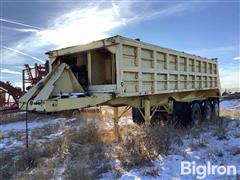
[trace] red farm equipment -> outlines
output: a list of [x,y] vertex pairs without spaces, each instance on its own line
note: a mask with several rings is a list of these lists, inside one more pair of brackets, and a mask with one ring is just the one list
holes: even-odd
[[18,108],[18,102],[19,98],[23,95],[21,88],[14,87],[10,82],[4,82],[0,81],[0,111],[6,111],[17,110]]
[[27,64],[24,65],[25,67],[22,72],[22,80],[23,80],[22,84],[22,88],[24,93],[28,90],[40,80],[49,72],[48,66],[48,62],[47,60],[45,64],[35,64],[34,67],[31,67]]
[[31,67],[27,64],[24,65],[25,67],[22,72],[22,89],[18,87],[14,87],[9,81],[5,82],[0,81],[0,112],[3,113],[14,112],[19,110],[18,103],[19,98],[28,90],[40,80],[49,72],[48,65],[48,61],[44,64],[35,64],[34,67]]

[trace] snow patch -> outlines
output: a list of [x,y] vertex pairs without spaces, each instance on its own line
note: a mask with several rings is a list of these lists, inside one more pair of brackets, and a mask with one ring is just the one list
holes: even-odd
[[240,106],[240,99],[235,99],[237,100],[224,100],[220,102],[220,108],[223,109],[232,109],[239,108]]
[[12,137],[8,138],[4,138],[0,140],[0,149],[8,149],[8,151],[9,151],[17,147],[23,147],[24,145],[24,143],[23,142],[16,139]]
[[[53,119],[34,121],[28,123],[28,129],[31,130],[36,128],[40,128],[48,124],[53,124],[60,123],[65,120],[67,119],[65,118],[56,118],[58,119]],[[24,131],[26,128],[26,122],[20,121],[22,122],[17,122],[6,124],[0,126],[0,132],[18,131]]]

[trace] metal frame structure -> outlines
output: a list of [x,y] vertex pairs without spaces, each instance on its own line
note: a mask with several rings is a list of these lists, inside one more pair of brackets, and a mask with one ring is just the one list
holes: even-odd
[[[0,95],[4,97],[1,97],[1,104],[0,109],[1,107],[1,111],[5,111],[14,110],[18,109],[18,103],[19,99],[23,94],[23,93],[20,88],[17,88],[12,85],[8,82],[4,82],[0,81]],[[7,99],[6,96],[6,95],[8,95]]]
[[[26,105],[29,101],[29,110],[43,112],[50,112],[75,109],[99,105],[109,105],[114,107],[123,106],[129,106],[139,108],[144,108],[142,115],[147,123],[150,123],[151,117],[158,111],[159,107],[170,115],[173,111],[173,105],[175,101],[187,102],[208,100],[210,98],[219,98],[220,86],[217,60],[204,58],[202,57],[157,46],[120,36],[115,36],[86,44],[47,52],[49,56],[50,72],[44,79],[39,82],[20,99],[20,103],[25,110]],[[87,87],[83,87],[79,79],[79,74],[82,70],[76,71],[71,68],[81,66],[86,68]],[[119,119],[118,110],[114,109],[114,119]],[[72,94],[81,93],[76,97],[72,99]],[[67,94],[65,97],[60,94]]]
[[30,67],[29,64],[25,64],[25,69],[22,70],[22,87],[24,94],[26,91],[27,85],[31,87],[31,86],[35,85],[38,81],[48,74],[49,70],[49,65],[47,60],[45,64],[34,64],[34,67]]

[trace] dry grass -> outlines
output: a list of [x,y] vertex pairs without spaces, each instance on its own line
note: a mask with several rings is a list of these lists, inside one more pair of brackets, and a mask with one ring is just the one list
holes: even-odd
[[221,117],[230,118],[239,118],[240,116],[240,108],[236,109],[223,109],[220,111],[220,115]]
[[[208,132],[210,128],[210,125],[213,129],[215,125],[215,122],[211,121],[209,122],[202,122],[199,126],[195,127],[193,127],[189,130],[188,134],[191,139],[190,147],[192,150],[196,150],[200,148],[205,148],[209,146],[209,143],[207,139],[202,136],[202,134]],[[186,130],[188,131],[187,128]]]
[[207,140],[201,137],[196,139],[195,139],[192,137],[190,145],[191,150],[194,151],[195,151],[200,148],[205,148],[209,146],[209,144]]
[[108,163],[108,159],[105,154],[104,148],[106,147],[99,133],[99,129],[94,122],[85,122],[84,126],[78,131],[72,129],[67,132],[66,142],[64,146],[65,151],[67,154],[66,172],[65,170],[64,176],[68,179],[95,179],[98,175],[103,173],[112,170]]
[[160,169],[159,168],[151,167],[149,168],[147,168],[144,173],[145,176],[149,176],[156,177],[160,175]]
[[[203,126],[207,126],[210,124],[204,123],[199,128],[185,129],[177,129],[168,125],[162,126],[157,124],[154,126],[140,126],[133,124],[124,125],[119,127],[120,141],[117,141],[114,128],[109,127],[100,129],[100,125],[112,119],[112,111],[108,109],[104,112],[104,117],[100,112],[94,113],[86,111],[79,114],[73,114],[78,119],[74,122],[65,123],[63,128],[60,124],[48,125],[40,129],[33,130],[31,134],[32,139],[31,143],[62,130],[63,134],[55,139],[46,142],[35,144],[30,144],[30,148],[28,152],[23,149],[19,149],[14,153],[6,153],[0,157],[0,168],[2,179],[55,179],[56,168],[63,166],[65,168],[64,172],[61,176],[67,179],[96,179],[103,173],[111,171],[118,171],[119,169],[112,164],[113,160],[120,160],[120,169],[128,170],[133,167],[151,165],[153,161],[161,155],[168,155],[171,150],[173,144],[183,145],[182,136],[189,134],[195,141],[192,142],[192,149],[209,146],[207,139],[201,138],[201,133],[207,129]],[[220,123],[211,126],[214,131],[214,135],[221,139],[227,138],[227,122],[218,121]],[[159,175],[159,170],[150,166],[145,172],[146,175],[150,175],[154,177]],[[209,152],[209,156],[219,157],[224,155],[221,151]],[[24,133],[17,134],[12,132],[11,136],[16,137],[21,141],[24,137]],[[239,151],[234,152],[234,154],[239,155]],[[236,134],[236,137],[240,137],[240,134]],[[240,123],[235,126],[240,127]],[[67,125],[71,128],[66,128]]]
[[236,138],[240,138],[240,132],[236,132],[235,137]]
[[[20,121],[25,121],[26,119],[26,115],[24,111],[22,112],[10,113],[8,114],[0,115],[0,124],[4,124],[9,123]],[[56,114],[49,115],[47,114],[40,114],[28,112],[28,119],[29,121],[45,118],[51,118],[55,116],[59,116],[59,113],[58,115]]]
[[[63,176],[67,179],[82,179],[95,179],[98,175],[112,170],[110,162],[111,156],[107,156],[104,149],[116,142],[113,130],[100,130],[97,125],[102,119],[102,115],[99,113],[93,113],[85,112],[78,114],[76,122],[66,122],[63,127],[62,124],[50,124],[38,129],[36,129],[30,133],[31,137],[30,146],[29,144],[30,149],[26,152],[26,150],[22,148],[16,149],[10,153],[4,152],[3,156],[0,156],[0,162],[1,172],[0,176],[4,179],[9,179],[13,178],[20,179],[31,179],[31,177],[38,179],[44,179],[55,178],[54,172],[57,167],[63,165],[66,167]],[[23,142],[25,136],[24,132],[9,132],[8,136],[15,137]],[[58,133],[62,131],[62,135],[59,135],[49,140],[47,137],[52,134]],[[57,117],[61,117],[63,115],[57,115]],[[32,144],[32,142],[36,142],[36,144]],[[42,140],[44,141],[37,141]]]
[[[159,154],[167,154],[170,148],[170,140],[174,133],[172,133],[172,128],[168,127],[152,126],[154,127],[144,126],[140,126],[133,124],[122,127],[121,126],[119,130],[121,138],[120,142],[116,141],[115,133],[113,128],[109,129],[99,129],[94,121],[91,122],[85,121],[80,117],[79,121],[85,125],[78,131],[72,129],[67,132],[68,136],[67,137],[69,143],[66,143],[68,148],[67,152],[68,152],[70,160],[68,161],[74,164],[80,164],[87,163],[90,169],[95,169],[94,175],[97,176],[101,173],[111,171],[113,167],[108,163],[113,159],[119,159],[122,163],[122,168],[129,168],[135,166],[140,166],[145,165],[149,163],[153,160],[157,158]],[[109,148],[116,152],[117,152],[117,156],[113,157],[110,152],[110,156],[103,148]],[[73,172],[71,172],[72,166],[69,165],[67,176],[72,177],[68,174],[78,172],[73,169]],[[104,166],[97,168],[96,165],[105,161]],[[86,114],[88,117],[93,115]],[[83,168],[77,166],[79,169]],[[98,118],[98,114],[97,116],[94,118]]]
[[224,120],[224,118],[220,118],[217,124],[216,124],[214,132],[214,136],[215,136],[220,140],[227,139],[228,122],[227,120]]
[[235,156],[240,155],[240,147],[237,147],[233,148],[233,149],[231,154]]
[[216,161],[220,158],[218,157],[223,157],[224,155],[223,151],[220,149],[214,149],[216,148],[212,149],[211,148],[205,153],[207,153],[207,157],[212,161]]
[[[56,154],[60,153],[59,148],[61,145],[61,141],[60,139],[53,141],[52,141],[44,145],[31,144],[29,149],[20,149],[17,151],[17,156],[15,156],[16,154],[8,153],[4,153],[4,156],[0,158],[1,176],[4,179],[12,179],[10,178],[19,179],[24,179],[28,177],[29,172],[36,168],[41,166],[44,167],[47,165],[49,171],[50,170],[54,170],[52,169],[54,168],[50,167],[51,163],[46,164],[44,165],[43,166],[44,162],[43,160],[45,159],[49,160],[50,159]],[[48,175],[50,178],[50,175],[48,171]],[[31,175],[34,177],[34,174]]]
[[61,125],[62,124],[57,124],[58,123],[54,124],[48,124],[44,126],[43,127],[38,129],[33,129],[35,130],[31,132],[31,137],[34,139],[40,139],[45,136],[48,136],[56,132],[60,129]]
[[[92,175],[89,176],[86,172],[82,167],[76,166],[80,163],[87,163],[90,169],[94,169],[98,170],[97,166],[102,159],[104,159],[103,147],[104,147],[100,137],[98,134],[98,130],[94,124],[87,124],[77,132],[74,128],[70,129],[62,129],[63,135],[42,143],[37,142],[37,140],[54,133],[59,130],[60,126],[55,124],[56,125],[50,125],[40,129],[37,129],[31,133],[31,139],[28,150],[23,148],[15,149],[14,152],[4,152],[0,157],[0,167],[1,175],[2,179],[45,179],[54,178],[54,171],[57,166],[61,165],[64,160],[69,159],[71,163],[66,162],[66,178],[73,179],[72,177],[85,177],[84,179],[88,179],[87,177],[92,177]],[[102,167],[101,171],[109,169],[110,168]],[[75,169],[70,165],[75,162]],[[15,137],[16,133],[11,134]],[[91,172],[93,175],[96,172]]]
[[122,135],[122,141],[120,144],[120,149],[118,152],[118,158],[122,163],[123,167],[128,169],[135,166],[151,165],[153,160],[155,160],[160,155],[167,155],[170,149],[171,144],[176,134],[176,129],[168,126],[161,126],[157,125],[153,126],[141,126],[134,126],[120,135]]
[[96,179],[96,177],[90,173],[89,169],[79,166],[73,166],[75,167],[68,168],[65,172],[64,174],[65,178],[65,179],[70,180],[92,180]]

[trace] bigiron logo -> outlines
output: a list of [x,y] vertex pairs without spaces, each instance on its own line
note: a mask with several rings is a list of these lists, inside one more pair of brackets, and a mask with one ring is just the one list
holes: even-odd
[[195,160],[191,162],[187,161],[182,161],[181,164],[181,175],[193,175],[197,178],[199,179],[203,179],[207,177],[205,176],[211,175],[230,176],[236,176],[238,171],[240,174],[240,166],[232,165],[214,165],[210,162],[208,161],[206,164],[202,165],[196,164]]

